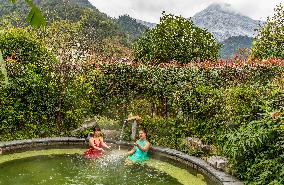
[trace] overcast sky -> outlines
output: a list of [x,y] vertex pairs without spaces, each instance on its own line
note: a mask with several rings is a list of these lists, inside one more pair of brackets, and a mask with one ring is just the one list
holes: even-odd
[[166,13],[171,13],[177,15],[181,15],[186,18],[191,17],[196,13],[204,9],[208,6],[213,3],[226,3],[231,4],[232,9],[242,14],[250,17],[256,20],[265,20],[267,16],[272,16],[274,7],[282,2],[283,5],[283,0],[89,0],[93,5],[101,11],[112,17],[117,17],[120,15],[127,14],[134,18],[139,19],[150,22],[157,23],[161,15],[162,11],[166,11]]

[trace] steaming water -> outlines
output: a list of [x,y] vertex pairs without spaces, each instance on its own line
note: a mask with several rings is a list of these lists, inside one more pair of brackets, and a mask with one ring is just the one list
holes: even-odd
[[173,165],[169,163],[153,159],[150,160],[142,164],[124,165],[125,158],[124,154],[126,150],[115,150],[108,153],[102,158],[95,160],[88,160],[83,158],[81,154],[85,151],[81,149],[51,149],[47,150],[31,151],[0,156],[0,185],[34,185],[38,184],[43,185],[135,185],[178,185],[182,184],[189,185],[203,185],[207,184],[201,174],[197,175],[193,175],[186,170]]

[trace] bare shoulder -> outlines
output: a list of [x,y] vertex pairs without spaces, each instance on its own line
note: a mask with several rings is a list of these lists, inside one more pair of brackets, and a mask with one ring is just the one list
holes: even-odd
[[150,145],[149,146],[152,144],[148,141],[147,140],[146,145]]

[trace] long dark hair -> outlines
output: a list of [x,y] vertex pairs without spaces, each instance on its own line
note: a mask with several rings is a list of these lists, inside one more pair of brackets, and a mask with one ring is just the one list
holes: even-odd
[[146,128],[140,128],[139,130],[144,132],[146,135],[147,137],[147,132]]
[[97,125],[96,124],[93,128],[93,132],[97,131],[101,131],[100,127]]

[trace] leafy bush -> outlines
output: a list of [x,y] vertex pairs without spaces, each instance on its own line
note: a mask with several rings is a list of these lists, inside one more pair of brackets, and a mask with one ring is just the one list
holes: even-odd
[[194,61],[214,60],[218,58],[219,44],[215,40],[212,34],[201,29],[195,26],[191,20],[188,20],[180,16],[169,15],[163,14],[160,20],[160,23],[154,28],[145,32],[137,41],[134,46],[134,55],[136,59],[143,61],[146,63],[154,62],[158,63],[165,62],[172,60],[176,60],[182,63],[188,63]]
[[[75,69],[67,65],[63,65],[56,60],[47,50],[41,42],[37,41],[33,35],[22,29],[12,29],[1,32],[0,43],[0,48],[3,52],[3,56],[5,61],[8,79],[8,85],[0,84],[0,111],[1,133],[0,140],[7,140],[38,137],[49,137],[53,135],[57,135],[67,133],[78,126],[87,114],[92,115],[89,111],[90,104],[89,99],[89,93],[93,88],[90,84],[86,83],[84,76]],[[64,81],[62,79],[64,78],[69,80]]]
[[3,57],[5,61],[8,79],[8,85],[4,85],[0,86],[0,108],[1,134],[1,141],[5,136],[5,140],[24,136],[33,137],[40,134],[40,133],[51,134],[54,130],[48,128],[48,126],[40,126],[43,125],[49,125],[51,117],[50,113],[53,111],[54,102],[49,99],[51,95],[49,89],[51,77],[49,70],[49,65],[55,62],[54,58],[48,53],[47,49],[43,47],[41,43],[37,41],[32,35],[21,29],[13,29],[2,32],[0,38],[0,49],[3,53]]
[[258,58],[259,59],[265,59],[273,57],[284,59],[284,31],[283,33],[284,26],[283,21],[284,23],[284,10],[283,5],[279,4],[275,9],[275,12],[273,17],[267,19],[266,23],[263,25],[258,34],[255,38],[254,37],[253,44],[251,50],[251,58],[254,59]]
[[237,131],[231,132],[225,135],[222,140],[223,144],[223,150],[224,154],[230,158],[230,164],[232,168],[234,173],[239,177],[247,182],[247,184],[279,184],[279,185],[284,183],[283,174],[284,144],[283,129],[280,128],[281,122],[281,118],[274,120],[269,116],[264,117],[264,118],[257,121],[253,121],[240,127]]

